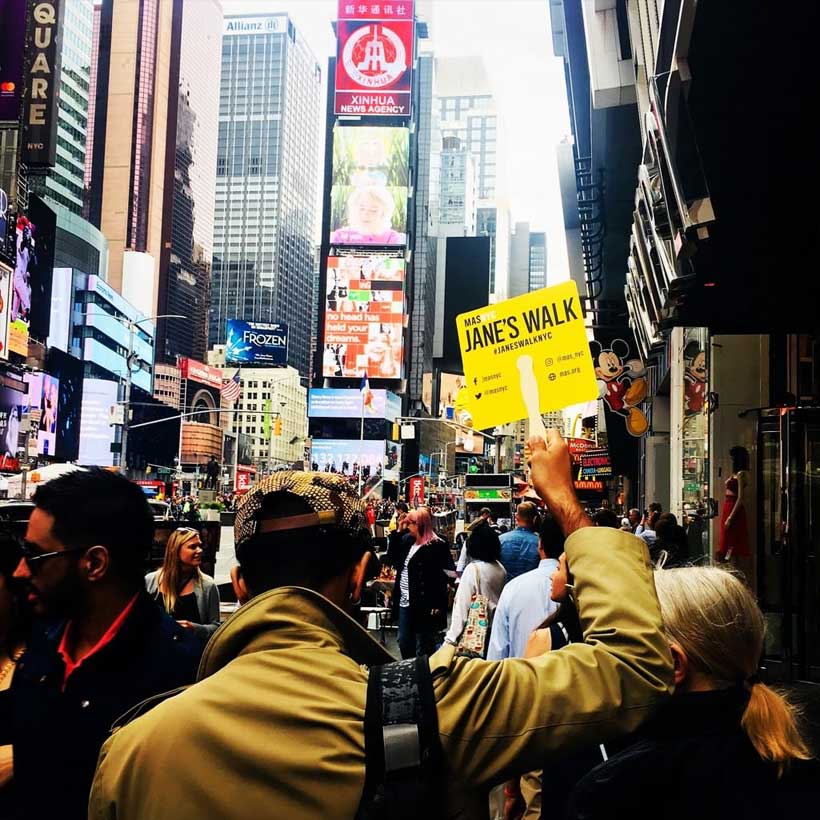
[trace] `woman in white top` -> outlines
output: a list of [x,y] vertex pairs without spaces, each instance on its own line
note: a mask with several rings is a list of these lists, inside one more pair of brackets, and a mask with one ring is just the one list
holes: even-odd
[[470,534],[466,543],[467,554],[470,560],[462,575],[454,601],[450,627],[445,638],[446,642],[457,645],[467,622],[472,596],[477,592],[488,599],[488,608],[489,622],[487,632],[488,637],[496,606],[508,574],[500,562],[500,540],[497,532],[489,526],[476,527]]

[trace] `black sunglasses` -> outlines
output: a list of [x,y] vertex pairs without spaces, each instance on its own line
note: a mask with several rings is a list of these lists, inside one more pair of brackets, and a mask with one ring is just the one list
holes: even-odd
[[90,547],[79,547],[71,548],[61,551],[55,551],[43,553],[34,552],[26,542],[22,542],[19,546],[22,557],[32,574],[37,574],[42,568],[43,562],[51,558],[59,556],[67,556],[73,554],[87,551]]

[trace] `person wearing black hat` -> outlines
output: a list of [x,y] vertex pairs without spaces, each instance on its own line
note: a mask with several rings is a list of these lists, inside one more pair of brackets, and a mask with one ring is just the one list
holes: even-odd
[[[366,765],[366,746],[383,735],[364,732],[369,669],[391,662],[391,657],[354,619],[364,584],[376,570],[362,502],[348,480],[332,474],[281,472],[262,481],[244,497],[237,512],[235,528],[241,590],[251,599],[215,632],[203,655],[198,683],[117,729],[102,751],[89,806],[90,820],[225,817],[327,818],[345,820],[358,816],[363,797],[382,776]],[[633,729],[670,693],[672,670],[644,543],[626,533],[591,526],[574,496],[567,445],[554,430],[548,439],[531,442],[533,480],[567,535],[566,550],[578,593],[580,619],[588,641],[530,660],[485,661],[461,657],[449,643],[428,658],[402,662],[429,671],[425,710],[435,708],[435,740],[447,774],[435,809],[452,817],[486,813],[486,790],[504,779],[539,767],[549,753]],[[386,760],[387,734],[380,766],[399,766],[395,759]]]

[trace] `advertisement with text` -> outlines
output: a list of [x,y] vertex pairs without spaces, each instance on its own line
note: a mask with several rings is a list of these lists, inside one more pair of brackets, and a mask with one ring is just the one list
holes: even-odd
[[335,114],[342,115],[409,117],[410,113],[412,71],[414,51],[414,9],[411,1],[400,3],[358,3],[340,2],[338,11],[337,34],[337,52],[335,86]]
[[383,256],[328,257],[323,363],[322,372],[324,377],[356,377],[366,374],[371,378],[400,379],[403,353],[404,290],[405,266],[404,260]]

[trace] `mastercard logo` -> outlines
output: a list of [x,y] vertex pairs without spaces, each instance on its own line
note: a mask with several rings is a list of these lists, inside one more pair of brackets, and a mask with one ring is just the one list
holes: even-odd
[[15,83],[11,82],[4,82],[0,84],[0,92],[5,93],[10,93],[14,92],[16,87]]

